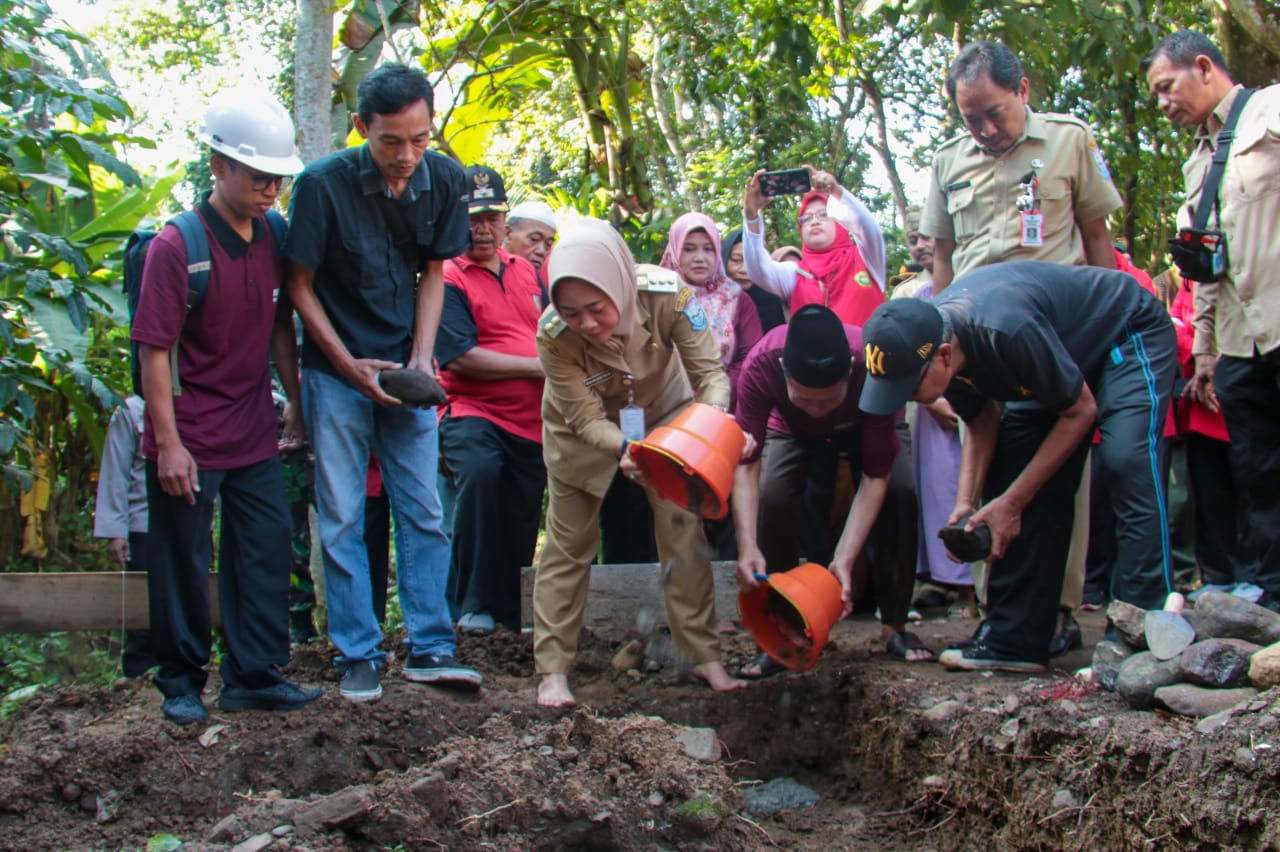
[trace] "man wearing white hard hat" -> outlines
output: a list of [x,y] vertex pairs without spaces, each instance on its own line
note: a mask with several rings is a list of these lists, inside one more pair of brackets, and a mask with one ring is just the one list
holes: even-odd
[[[214,98],[198,136],[209,149],[214,188],[202,198],[185,236],[175,219],[148,245],[131,336],[138,344],[142,389],[147,405],[143,440],[150,512],[148,543],[150,630],[159,668],[154,681],[164,695],[163,715],[177,724],[204,722],[209,716],[201,698],[211,651],[211,608],[208,592],[214,500],[222,497],[218,582],[222,629],[226,647],[220,670],[223,686],[218,705],[222,710],[292,710],[313,702],[322,690],[304,690],[287,681],[277,668],[289,660],[288,612],[290,529],[270,383],[269,349],[274,348],[287,395],[286,440],[302,438],[297,374],[283,365],[297,363],[291,313],[282,293],[282,219],[267,220],[285,178],[301,170],[290,116],[274,98],[256,92],[234,91]],[[189,245],[207,250],[207,264],[189,255]],[[196,276],[207,269],[207,284],[201,298]]]
[[510,208],[506,220],[507,232],[502,248],[506,251],[525,258],[533,264],[544,286],[546,282],[542,269],[556,239],[557,225],[553,209],[546,202],[534,200],[522,202]]

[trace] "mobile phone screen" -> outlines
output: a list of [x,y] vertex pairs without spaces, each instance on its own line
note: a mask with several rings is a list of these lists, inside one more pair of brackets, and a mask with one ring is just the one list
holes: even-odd
[[811,188],[809,172],[802,168],[790,169],[764,172],[760,177],[760,185],[762,193],[766,196],[773,197],[792,194],[802,194],[808,192]]

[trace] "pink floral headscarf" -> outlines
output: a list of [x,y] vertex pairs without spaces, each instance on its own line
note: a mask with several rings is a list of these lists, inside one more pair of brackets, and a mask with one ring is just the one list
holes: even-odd
[[735,321],[737,313],[737,300],[742,291],[740,286],[727,277],[721,256],[721,240],[718,228],[710,217],[698,212],[689,212],[676,219],[669,230],[669,241],[659,264],[665,268],[679,272],[681,257],[686,239],[693,232],[700,231],[706,234],[712,242],[715,256],[715,266],[709,283],[704,286],[695,286],[686,281],[707,317],[709,326],[719,346],[722,362],[727,367],[733,358],[736,345]]

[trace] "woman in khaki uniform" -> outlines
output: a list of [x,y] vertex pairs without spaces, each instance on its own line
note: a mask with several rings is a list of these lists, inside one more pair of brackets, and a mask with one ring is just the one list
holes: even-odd
[[[566,678],[578,647],[587,594],[590,566],[597,551],[600,505],[617,468],[643,484],[642,476],[627,452],[629,441],[670,420],[695,399],[724,408],[729,403],[730,387],[704,313],[675,272],[648,265],[637,267],[621,236],[605,222],[584,219],[564,236],[548,260],[551,306],[541,319],[536,345],[546,376],[542,413],[549,495],[545,539],[534,587],[534,655],[539,682],[538,703],[545,706],[569,706],[575,703]],[[661,563],[672,566],[663,587],[672,635],[679,651],[692,656],[694,673],[718,691],[747,685],[729,676],[721,662],[714,618],[714,582],[700,519],[648,491]]]

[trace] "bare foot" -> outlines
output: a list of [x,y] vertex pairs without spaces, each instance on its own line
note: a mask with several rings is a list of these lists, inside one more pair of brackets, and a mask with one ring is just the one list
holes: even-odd
[[576,701],[568,686],[567,675],[561,673],[543,674],[537,689],[537,702],[539,706],[548,707],[571,707],[576,705]]
[[691,671],[694,675],[708,684],[713,690],[718,692],[729,691],[748,687],[748,682],[730,676],[721,661],[711,661],[694,667]]

